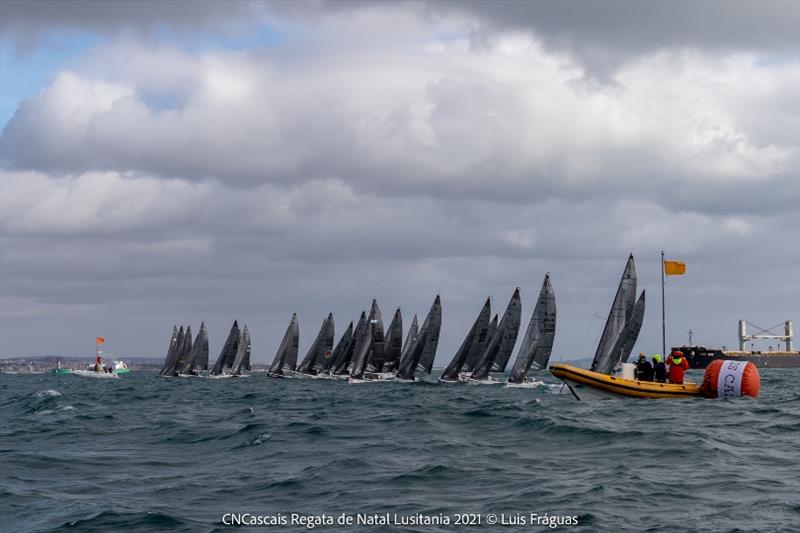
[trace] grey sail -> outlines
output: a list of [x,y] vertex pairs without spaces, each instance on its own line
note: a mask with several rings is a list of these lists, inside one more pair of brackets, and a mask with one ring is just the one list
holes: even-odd
[[181,354],[183,347],[185,336],[183,326],[180,326],[173,350],[168,356],[161,370],[160,374],[166,376],[173,376],[173,370],[177,361]]
[[321,361],[319,372],[325,373],[330,371],[334,366],[337,360],[341,359],[343,354],[347,353],[349,347],[353,340],[353,332],[354,326],[352,320],[348,327],[331,353],[326,353],[322,362]]
[[601,337],[590,370],[603,373],[609,373],[617,362],[612,352],[627,321],[632,315],[636,291],[637,279],[633,255],[631,254],[628,259],[619,284]]
[[370,357],[374,356],[375,346],[375,330],[377,325],[375,321],[371,320],[367,324],[366,330],[363,336],[363,341],[353,355],[353,361],[350,373],[350,376],[355,379],[361,379],[367,369]]
[[645,307],[645,292],[644,289],[635,305],[630,319],[626,324],[617,341],[611,353],[613,364],[608,371],[609,373],[617,363],[626,363],[636,342],[643,322]]
[[177,375],[181,369],[185,366],[189,360],[192,350],[192,336],[191,327],[187,326],[184,336],[182,346],[173,366],[169,371],[168,375]]
[[160,375],[164,374],[168,365],[173,357],[175,352],[178,335],[178,330],[176,325],[174,325],[172,334],[165,360],[159,373]]
[[323,321],[319,332],[298,368],[297,372],[308,374],[316,374],[319,369],[319,364],[324,358],[324,354],[332,349],[334,335],[333,328],[333,315],[329,314]]
[[203,322],[201,322],[201,327],[197,338],[193,347],[196,353],[193,362],[192,368],[193,372],[205,371],[208,369],[209,351],[209,339],[207,330]]
[[427,366],[422,366],[423,357],[432,357],[429,354],[435,355],[436,348],[438,344],[439,333],[441,326],[441,319],[442,313],[440,296],[437,295],[427,316],[420,329],[415,341],[401,360],[397,376],[401,380],[414,380],[417,369],[421,368],[426,371]]
[[481,357],[472,372],[471,379],[478,380],[483,380],[487,378],[494,365],[496,358],[499,354],[512,351],[517,338],[520,326],[521,318],[521,301],[519,288],[517,288],[512,296],[504,315],[499,324],[496,331],[491,339],[487,344]]
[[208,363],[208,351],[209,349],[207,332],[203,321],[193,344],[191,350],[184,364],[178,370],[180,374],[195,374],[199,371],[206,370]]
[[363,311],[354,331],[351,341],[347,347],[336,360],[332,368],[332,373],[336,375],[347,375],[350,371],[354,356],[361,348],[366,334],[367,326],[367,319],[366,312]]
[[[363,321],[359,320],[356,329],[356,334],[355,339],[353,342],[353,350],[344,372],[342,374],[350,374],[352,375],[354,367],[359,364],[358,357],[367,347],[368,349],[372,341],[370,327],[369,319],[365,318]],[[360,316],[365,317],[363,311]]]
[[215,364],[211,371],[211,375],[218,375],[222,374],[225,368],[230,368],[233,363],[238,347],[239,337],[240,332],[238,325],[238,321],[235,320],[232,327]]
[[[401,361],[405,358],[407,354],[410,350],[415,342],[419,334],[419,331],[417,315],[415,314],[413,317],[411,325],[408,332],[401,351],[400,360]],[[398,366],[400,364],[398,361]]]
[[521,298],[519,304],[519,313],[511,317],[506,325],[507,330],[506,335],[500,345],[491,367],[491,372],[505,372],[509,360],[512,354],[521,326]]
[[469,352],[462,368],[462,372],[472,372],[476,364],[480,359],[487,345],[491,340],[497,330],[499,318],[496,313],[492,320],[489,324],[482,338],[479,335],[478,342],[474,343]]
[[329,313],[326,327],[324,333],[323,339],[312,368],[313,373],[319,373],[325,363],[326,359],[331,359],[333,347],[335,339],[335,324],[333,314]]
[[551,284],[549,274],[546,275],[528,326],[508,381],[512,383],[524,383],[528,371],[532,366],[536,369],[546,368],[551,353],[555,335],[556,317],[556,307],[554,290]]
[[251,340],[247,325],[241,330],[235,359],[230,372],[234,375],[240,375],[242,371],[246,371],[249,363],[251,348]]
[[284,369],[294,370],[299,346],[299,326],[296,314],[294,312],[268,372],[268,377],[282,377]]
[[417,370],[431,375],[439,340],[442,318],[442,311],[440,298],[438,294],[425,322],[429,322],[425,345],[419,359]]
[[385,350],[382,372],[396,372],[402,351],[402,318],[400,308],[398,308],[386,333],[384,347]]
[[384,333],[384,328],[381,313],[376,300],[373,299],[370,312],[368,319],[370,334],[371,349],[367,361],[366,370],[373,372],[380,372],[383,366],[385,354]]
[[479,314],[455,355],[440,377],[440,381],[449,382],[457,382],[461,371],[468,356],[475,346],[481,346],[488,330],[490,315],[491,317],[491,302],[489,297],[485,303]]

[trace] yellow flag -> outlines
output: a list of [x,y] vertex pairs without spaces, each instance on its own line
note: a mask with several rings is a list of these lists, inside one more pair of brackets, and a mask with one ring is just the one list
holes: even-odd
[[681,261],[671,260],[664,260],[664,270],[666,275],[684,275],[686,271],[686,267],[685,263]]
[[101,344],[105,342],[105,338],[103,337],[99,337],[99,335],[96,339],[96,344]]

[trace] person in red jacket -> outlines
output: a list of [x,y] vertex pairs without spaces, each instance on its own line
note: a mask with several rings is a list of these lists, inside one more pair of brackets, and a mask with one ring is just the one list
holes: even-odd
[[683,384],[685,370],[689,368],[689,364],[687,360],[680,351],[673,351],[667,362],[668,368],[668,379],[670,384]]

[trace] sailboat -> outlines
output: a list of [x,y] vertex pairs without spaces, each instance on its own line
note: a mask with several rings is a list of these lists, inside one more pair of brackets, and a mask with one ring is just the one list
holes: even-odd
[[238,346],[240,338],[240,329],[238,325],[238,321],[235,320],[216,362],[210,373],[210,376],[219,378],[224,377],[231,377],[230,371],[232,367],[238,350]]
[[590,369],[595,372],[606,374],[611,373],[618,364],[627,362],[639,333],[643,319],[645,303],[645,291],[636,301],[637,277],[633,255],[630,254],[617,289],[604,329],[596,350]]
[[405,339],[397,365],[399,366],[400,362],[405,358],[415,342],[419,334],[418,319],[416,313],[413,317],[411,325]]
[[240,331],[236,354],[231,368],[230,375],[238,377],[246,377],[249,375],[242,372],[249,372],[250,368],[251,340],[247,325]]
[[396,380],[410,382],[416,381],[415,373],[420,370],[430,372],[437,347],[441,328],[442,314],[441,297],[437,295],[421,328],[413,343],[401,359],[398,371],[396,375]]
[[165,357],[165,361],[159,374],[163,376],[168,375],[171,369],[174,368],[175,362],[178,356],[183,343],[184,333],[182,324],[178,331],[174,325],[172,335],[167,353]]
[[488,297],[485,303],[479,314],[450,363],[445,369],[439,379],[439,383],[454,383],[465,382],[460,377],[463,367],[471,353],[477,353],[484,345],[489,327],[489,321],[491,314],[491,299]]
[[320,371],[324,363],[326,357],[331,358],[334,339],[334,321],[333,314],[331,312],[323,321],[320,329],[314,341],[298,367],[296,372],[297,376],[316,376]]
[[385,345],[384,361],[380,370],[382,374],[395,375],[402,352],[402,346],[403,340],[402,335],[403,331],[401,309],[398,307],[386,333],[384,347]]
[[492,384],[499,383],[499,380],[489,375],[492,369],[498,354],[503,355],[512,351],[517,339],[521,320],[521,306],[520,289],[516,288],[495,333],[487,344],[480,358],[473,369],[468,379],[469,384]]
[[[598,398],[619,395],[619,391],[609,386],[616,378],[608,376],[616,369],[624,367],[637,340],[643,321],[645,309],[645,290],[636,299],[637,279],[633,255],[630,254],[621,278],[589,371],[566,364],[551,365],[551,373],[565,382],[574,396],[579,399]],[[621,384],[622,388],[635,388],[640,386],[631,375],[629,380],[632,385]],[[619,382],[628,381],[627,377],[620,377]]]
[[318,373],[315,377],[330,377],[331,371],[334,367],[336,363],[344,358],[350,349],[354,340],[353,336],[354,326],[352,320],[348,327],[336,345],[332,352],[326,352],[320,365],[320,369]]
[[532,383],[538,383],[526,377],[531,368],[536,370],[546,368],[551,354],[555,335],[556,321],[556,310],[555,295],[548,272],[545,277],[527,329],[510,375],[508,379],[508,386],[521,386]]
[[488,325],[486,332],[482,340],[479,338],[479,342],[474,343],[468,354],[458,379],[463,382],[467,382],[471,373],[478,361],[481,357],[486,346],[491,340],[498,328],[499,317],[496,313],[492,320]]
[[367,331],[367,318],[366,311],[362,311],[359,321],[353,333],[351,340],[345,348],[340,353],[335,360],[331,369],[330,376],[339,379],[348,379],[353,363],[354,355],[360,351],[365,339]]
[[198,376],[202,372],[206,371],[208,367],[209,349],[209,344],[207,331],[204,322],[201,322],[200,329],[193,343],[189,354],[184,364],[180,367],[176,366],[179,370],[179,376]]
[[295,312],[291,319],[280,345],[267,374],[270,377],[276,378],[285,377],[284,373],[284,369],[295,370],[299,346],[299,323]]
[[385,355],[385,348],[384,327],[381,313],[377,301],[373,299],[368,319],[370,327],[370,338],[372,345],[366,363],[366,371],[372,373],[380,372],[383,366]]

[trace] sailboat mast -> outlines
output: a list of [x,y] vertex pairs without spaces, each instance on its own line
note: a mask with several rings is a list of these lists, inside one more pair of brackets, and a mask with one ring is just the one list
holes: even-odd
[[661,272],[662,306],[662,356],[666,358],[665,326],[665,269],[664,262],[665,258],[663,250],[661,251]]

